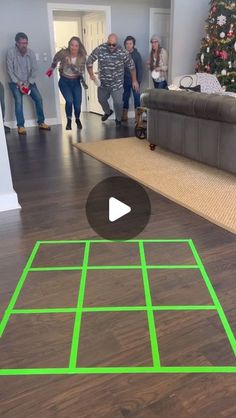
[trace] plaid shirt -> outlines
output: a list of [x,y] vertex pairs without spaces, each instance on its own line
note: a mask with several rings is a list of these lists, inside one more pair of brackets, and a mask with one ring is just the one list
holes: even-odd
[[7,71],[11,81],[15,83],[21,82],[21,83],[25,82],[29,82],[30,84],[34,84],[36,80],[37,70],[38,70],[35,53],[28,47],[26,53],[22,56],[18,48],[16,46],[11,48],[7,52]]
[[105,43],[94,49],[88,58],[86,64],[87,68],[92,67],[94,62],[98,59],[98,66],[99,76],[102,85],[110,88],[114,91],[118,90],[123,88],[124,78],[124,71],[126,66],[130,71],[135,70],[135,65],[133,60],[130,54],[123,48],[119,44],[113,52],[110,52],[108,45]]

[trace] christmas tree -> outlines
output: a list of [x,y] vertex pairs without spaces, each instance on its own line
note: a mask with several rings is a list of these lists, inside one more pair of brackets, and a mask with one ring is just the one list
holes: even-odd
[[202,40],[200,53],[197,55],[196,72],[207,72],[216,75],[221,85],[228,91],[232,91],[236,92],[236,2],[232,0],[210,0],[210,7],[206,28],[206,35]]

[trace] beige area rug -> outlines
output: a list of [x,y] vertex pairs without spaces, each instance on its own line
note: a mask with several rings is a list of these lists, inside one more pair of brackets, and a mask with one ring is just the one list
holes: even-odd
[[201,164],[158,148],[154,152],[150,151],[148,142],[139,140],[135,138],[121,138],[123,139],[106,140],[83,144],[74,144],[75,147],[126,175],[175,202],[227,230],[236,234],[236,176],[232,174]]

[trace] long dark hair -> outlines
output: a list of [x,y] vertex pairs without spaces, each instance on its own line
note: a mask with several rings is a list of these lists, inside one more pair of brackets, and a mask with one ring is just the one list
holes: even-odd
[[[155,69],[154,68],[159,66],[160,58],[160,53],[162,48],[160,44],[161,43],[158,43],[158,47],[157,51],[154,51],[153,48],[151,49],[150,56],[150,69],[151,71]],[[154,58],[156,58],[156,63],[154,67],[154,64]]]
[[79,37],[75,36],[74,36],[69,40],[67,49],[70,53],[70,48],[71,42],[76,41],[79,45],[78,55],[81,60],[87,59],[86,58],[87,53],[85,48]]

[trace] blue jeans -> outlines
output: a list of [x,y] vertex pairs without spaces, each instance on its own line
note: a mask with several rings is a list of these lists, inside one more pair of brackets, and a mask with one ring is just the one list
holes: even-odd
[[2,83],[0,81],[0,104],[2,111],[3,120],[4,120],[5,114],[5,104],[4,91],[4,87]]
[[61,76],[59,82],[59,87],[62,94],[66,102],[65,109],[67,118],[71,119],[72,117],[72,111],[74,105],[74,107],[75,118],[80,118],[81,109],[82,95],[82,91],[80,82],[80,78],[74,79],[69,79],[65,77]]
[[165,81],[155,82],[157,81],[153,80],[154,86],[155,88],[160,89],[166,89],[167,87],[167,82]]
[[129,109],[129,101],[131,93],[132,90],[134,101],[134,107],[136,108],[140,106],[140,93],[135,91],[132,87],[132,84],[129,82],[124,81],[124,85],[123,102],[123,108],[125,109]]
[[[15,113],[18,127],[24,127],[25,119],[24,120],[23,107],[23,95],[20,91],[16,83],[10,81],[9,85],[15,101]],[[45,118],[44,116],[43,107],[43,103],[42,98],[38,89],[35,83],[29,86],[31,93],[30,95],[34,102],[37,116],[37,120],[38,124],[44,123]]]

